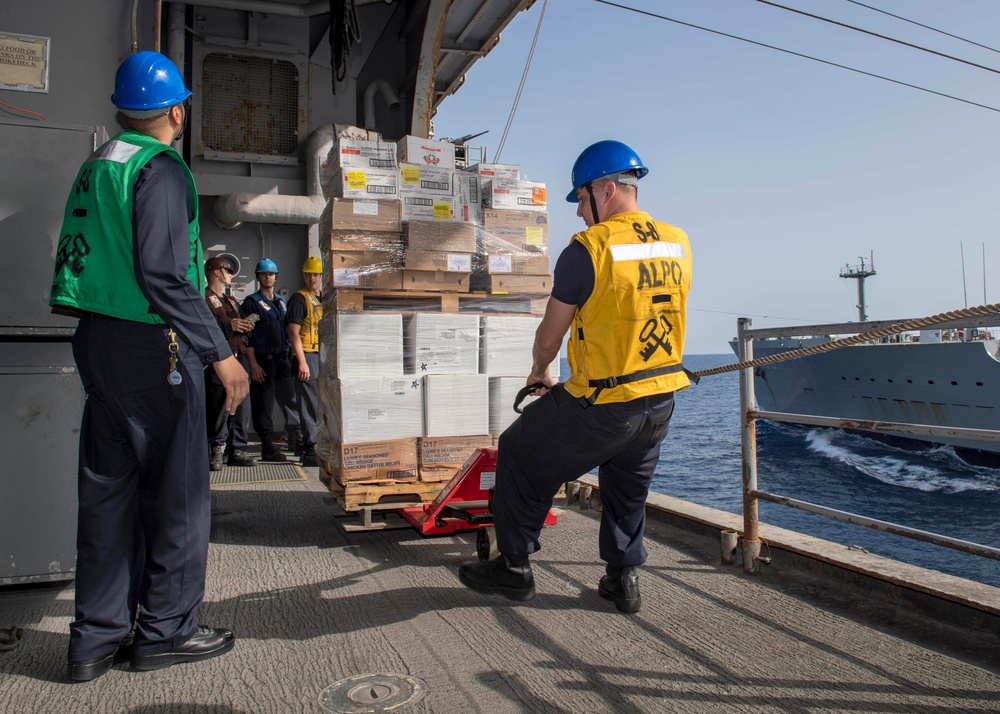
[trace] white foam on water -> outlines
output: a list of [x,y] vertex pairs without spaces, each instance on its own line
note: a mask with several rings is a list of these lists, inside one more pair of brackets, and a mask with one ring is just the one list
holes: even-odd
[[[964,464],[949,447],[941,447],[922,452],[913,453],[881,444],[877,444],[882,455],[858,453],[857,447],[866,446],[870,452],[873,443],[863,437],[827,429],[810,429],[805,436],[809,450],[849,466],[870,477],[887,484],[928,492],[959,493],[967,491],[981,491],[992,492],[998,490],[998,477],[989,470]],[[961,476],[953,475],[958,462],[964,466]],[[916,463],[914,459],[920,459],[922,463]]]

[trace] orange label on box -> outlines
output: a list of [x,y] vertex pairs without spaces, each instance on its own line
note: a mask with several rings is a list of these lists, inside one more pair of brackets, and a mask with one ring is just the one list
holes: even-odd
[[532,205],[546,206],[546,188],[537,186],[532,188]]

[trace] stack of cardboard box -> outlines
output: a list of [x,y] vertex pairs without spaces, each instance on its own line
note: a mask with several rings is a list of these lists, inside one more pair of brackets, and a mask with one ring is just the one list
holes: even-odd
[[[318,449],[323,475],[339,484],[437,482],[449,480],[477,446],[490,446],[516,415],[511,406],[531,367],[531,349],[540,316],[425,312],[416,298],[407,303],[407,291],[470,292],[470,285],[491,293],[546,294],[551,287],[544,185],[522,183],[518,166],[479,164],[466,170],[455,170],[454,145],[406,136],[394,145],[373,135],[340,137],[330,155],[330,199],[319,228],[324,267],[325,314],[320,326],[320,395],[322,419]],[[358,289],[402,292],[400,312],[338,312],[337,294]],[[558,375],[558,359],[551,369]]]

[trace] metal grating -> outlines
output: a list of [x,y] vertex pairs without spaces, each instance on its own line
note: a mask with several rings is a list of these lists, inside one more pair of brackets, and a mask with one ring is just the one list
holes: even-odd
[[224,53],[213,53],[206,56],[203,63],[202,118],[202,141],[207,148],[222,152],[274,155],[291,155],[297,152],[299,142],[297,132],[299,84],[297,67],[291,62],[270,58]]
[[[224,466],[221,471],[210,472],[210,483],[212,487],[297,481],[303,481],[307,479],[305,471],[294,462],[284,463],[269,463],[259,462],[253,467],[236,467]],[[289,455],[289,459],[295,458]]]

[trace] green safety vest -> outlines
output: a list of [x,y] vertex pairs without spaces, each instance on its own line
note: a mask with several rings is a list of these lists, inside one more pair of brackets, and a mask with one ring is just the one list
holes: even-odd
[[126,131],[117,135],[97,149],[81,167],[69,195],[55,258],[55,269],[49,302],[50,306],[97,313],[143,323],[164,324],[163,319],[153,311],[136,280],[133,263],[133,194],[135,181],[141,169],[156,155],[165,153],[184,167],[194,206],[194,219],[189,225],[190,261],[185,275],[200,292],[204,284],[203,254],[199,238],[198,197],[191,171],[174,149],[151,137],[132,131]]

